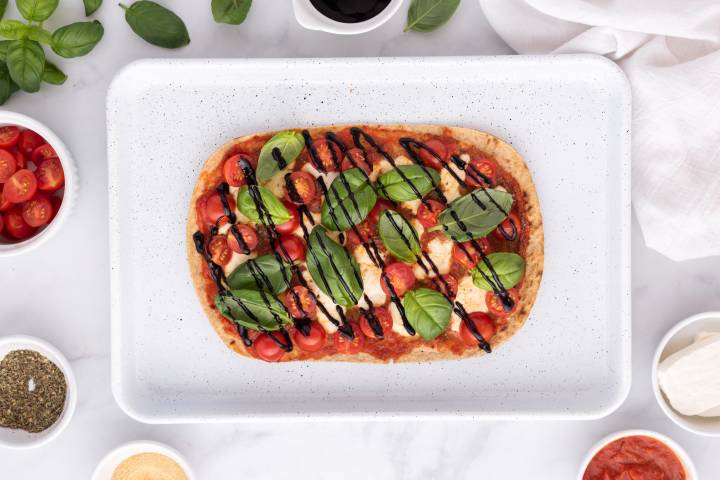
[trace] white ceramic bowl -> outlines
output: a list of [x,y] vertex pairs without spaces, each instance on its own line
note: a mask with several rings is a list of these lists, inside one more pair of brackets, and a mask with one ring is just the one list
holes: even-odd
[[720,417],[710,418],[712,417],[689,416],[683,415],[674,410],[659,387],[657,371],[660,363],[666,358],[676,352],[692,344],[697,334],[704,332],[720,332],[720,312],[707,312],[692,316],[682,321],[669,330],[660,342],[658,346],[653,360],[652,377],[653,390],[657,401],[663,411],[671,420],[684,429],[697,434],[709,436],[720,436]]
[[13,125],[32,130],[42,136],[53,148],[57,154],[64,171],[65,182],[63,199],[60,209],[54,219],[43,229],[31,238],[15,243],[6,243],[0,240],[0,258],[24,253],[41,245],[51,238],[62,226],[66,221],[74,205],[77,189],[77,175],[74,162],[69,151],[61,140],[50,128],[38,121],[25,115],[0,109],[0,126]]
[[174,460],[186,473],[188,480],[194,480],[195,477],[188,463],[182,455],[174,449],[161,443],[150,441],[135,441],[119,446],[104,457],[97,466],[90,480],[111,480],[113,473],[122,461],[134,455],[144,453],[158,453],[166,456]]
[[676,454],[686,470],[687,480],[699,480],[695,466],[690,458],[683,448],[670,438],[656,432],[645,430],[624,430],[613,433],[607,436],[594,445],[587,454],[581,464],[577,479],[582,480],[585,472],[590,462],[594,457],[602,448],[618,439],[631,436],[647,436],[659,441],[667,446]]
[[392,0],[387,7],[374,17],[362,22],[354,23],[344,23],[335,21],[323,15],[311,4],[310,0],[293,0],[293,6],[296,18],[301,25],[307,29],[324,31],[330,33],[350,35],[364,33],[374,29],[385,23],[396,13],[404,0]]
[[25,349],[36,351],[56,364],[64,374],[67,386],[67,393],[63,412],[54,425],[42,432],[36,433],[29,433],[24,431],[0,427],[0,447],[20,449],[33,448],[46,444],[58,436],[69,424],[74,413],[77,401],[77,386],[71,366],[65,357],[55,347],[40,339],[28,336],[17,335],[0,338],[0,360],[6,356],[10,351]]

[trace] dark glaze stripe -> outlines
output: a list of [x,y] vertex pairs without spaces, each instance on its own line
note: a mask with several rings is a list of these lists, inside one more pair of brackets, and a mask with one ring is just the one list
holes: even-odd
[[280,149],[276,147],[274,147],[271,153],[273,158],[277,164],[277,165],[279,169],[280,170],[284,169],[288,164],[288,163],[284,158]]
[[313,140],[310,134],[307,130],[303,130],[301,133],[304,139],[304,141],[310,155],[312,165],[318,170],[327,174],[327,170],[320,160]]

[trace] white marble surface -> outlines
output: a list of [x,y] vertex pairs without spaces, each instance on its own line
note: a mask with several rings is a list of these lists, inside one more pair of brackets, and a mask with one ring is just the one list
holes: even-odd
[[[617,412],[605,419],[589,422],[389,422],[264,423],[237,425],[151,426],[131,421],[116,405],[110,393],[107,216],[104,113],[106,87],[116,71],[131,60],[148,57],[254,57],[452,55],[509,53],[509,49],[494,35],[474,0],[465,0],[453,20],[441,31],[431,35],[402,34],[405,7],[387,24],[371,34],[347,38],[304,30],[295,23],[288,0],[256,0],[247,23],[239,27],[214,25],[209,12],[209,0],[167,0],[188,24],[193,42],[185,49],[172,52],[146,45],[129,31],[115,2],[106,2],[98,16],[107,29],[104,40],[89,57],[58,62],[70,77],[65,87],[46,87],[41,95],[17,95],[5,107],[43,120],[63,138],[76,157],[81,179],[79,203],[64,230],[46,245],[23,257],[0,260],[0,335],[23,333],[39,336],[57,345],[73,362],[80,390],[77,413],[71,425],[53,444],[30,451],[0,451],[0,479],[88,478],[99,459],[118,444],[139,438],[164,441],[185,453],[201,479],[226,478],[278,479],[292,476],[325,479],[470,479],[485,475],[494,479],[573,479],[584,452],[603,435],[624,428],[650,428],[669,435],[688,449],[704,479],[716,478],[720,469],[720,440],[695,436],[680,429],[665,418],[652,396],[649,373],[654,348],[668,327],[692,313],[720,308],[720,257],[676,264],[646,248],[636,223],[633,227],[633,268],[634,380],[629,398]],[[81,18],[81,1],[64,1],[50,26]]]

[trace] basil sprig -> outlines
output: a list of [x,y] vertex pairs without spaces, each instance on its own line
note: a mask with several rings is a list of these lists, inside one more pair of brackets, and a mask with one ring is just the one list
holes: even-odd
[[152,1],[146,0],[140,0],[135,2],[129,7],[121,3],[120,7],[125,10],[125,19],[133,31],[144,40],[149,43],[161,47],[171,49],[183,47],[190,43],[189,33],[182,19],[172,11]]
[[45,62],[45,54],[41,46],[36,42],[25,39],[12,41],[8,47],[6,61],[10,75],[14,82],[23,90],[30,93],[37,92],[40,88]]
[[363,292],[363,286],[358,265],[355,259],[339,244],[328,237],[325,228],[317,225],[310,234],[308,242],[308,251],[306,257],[308,271],[318,288],[333,299],[337,304],[347,308],[354,306],[359,300]]
[[381,195],[391,200],[400,202],[415,200],[418,198],[415,190],[422,196],[426,195],[438,185],[439,181],[439,175],[434,169],[430,169],[419,165],[401,165],[383,174],[378,178],[378,182],[381,186],[378,190]]
[[[233,322],[253,330],[260,330],[260,326],[266,330],[272,331],[279,330],[277,319],[284,325],[291,321],[287,312],[280,301],[272,294],[255,290],[236,289],[226,293],[218,293],[215,298],[215,303],[220,313]],[[252,316],[247,314],[246,309],[251,312]]]
[[89,16],[99,9],[102,4],[102,0],[83,0],[85,13],[86,16]]
[[[463,242],[469,240],[468,233],[475,239],[485,236],[496,228],[507,216],[504,212],[509,212],[513,204],[513,198],[511,194],[502,190],[492,189],[483,190],[478,189],[463,196],[451,202],[438,216],[438,225],[429,229],[429,231],[435,231],[442,230],[447,236],[456,241]],[[462,224],[466,230],[461,228]]]
[[414,228],[402,215],[395,211],[391,210],[386,210],[379,216],[378,227],[378,233],[389,253],[401,261],[408,263],[415,263],[420,255],[420,246],[417,233]]
[[[292,218],[290,213],[280,200],[267,188],[260,186],[245,186],[239,189],[237,196],[237,208],[242,214],[253,222],[269,226],[269,222],[266,216],[269,213],[272,223],[276,226],[287,222]],[[260,200],[264,206],[258,206],[250,192],[250,188],[256,189],[259,194]]]
[[304,140],[301,134],[297,132],[288,131],[275,134],[272,138],[265,143],[261,149],[258,160],[256,175],[258,182],[264,182],[270,180],[280,169],[278,164],[273,155],[273,151],[277,148],[282,157],[288,165],[292,164],[300,154],[304,147]]
[[329,188],[321,209],[321,222],[328,230],[345,231],[365,220],[377,201],[377,196],[370,183],[363,173],[359,168],[353,168],[343,172],[334,180]]
[[[228,286],[232,289],[269,290],[276,295],[286,290],[291,276],[289,265],[280,261],[272,254],[268,254],[247,261],[235,268],[231,274],[227,277]],[[263,274],[270,284],[269,289],[263,278]]]
[[422,338],[426,340],[432,340],[439,336],[445,329],[449,322],[452,310],[452,306],[448,300],[438,291],[426,288],[420,288],[408,292],[404,295],[402,302],[408,321]]
[[212,0],[211,5],[211,9],[215,22],[236,25],[243,23],[247,16],[252,4],[252,0]]
[[455,12],[461,0],[412,0],[408,10],[407,23],[404,31],[429,32],[435,30],[445,24],[452,16]]
[[[525,272],[526,262],[521,256],[515,253],[507,252],[492,253],[487,255],[488,260],[492,266],[501,283],[503,288],[508,289],[517,285],[522,278]],[[483,290],[492,291],[493,287],[486,279],[486,277],[494,280],[493,274],[482,259],[472,271],[473,282],[475,286]]]

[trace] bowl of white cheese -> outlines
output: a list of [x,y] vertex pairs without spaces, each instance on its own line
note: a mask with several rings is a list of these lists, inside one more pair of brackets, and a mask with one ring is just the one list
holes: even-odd
[[709,436],[720,436],[720,312],[707,312],[692,316],[675,325],[662,339],[656,351],[653,364],[652,381],[655,397],[664,413],[679,426],[693,433]]

